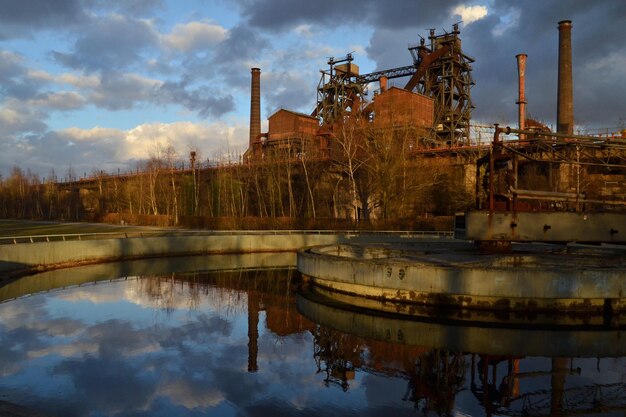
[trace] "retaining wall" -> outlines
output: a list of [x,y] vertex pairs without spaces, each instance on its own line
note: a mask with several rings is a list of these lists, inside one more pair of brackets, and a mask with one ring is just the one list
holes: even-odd
[[271,233],[245,232],[223,234],[217,233],[168,235],[87,240],[58,241],[10,244],[0,245],[0,273],[29,269],[45,269],[84,264],[147,257],[173,256],[218,253],[290,252],[309,246],[345,243],[394,242],[406,243],[419,238],[418,235],[403,233],[321,233],[284,231]]

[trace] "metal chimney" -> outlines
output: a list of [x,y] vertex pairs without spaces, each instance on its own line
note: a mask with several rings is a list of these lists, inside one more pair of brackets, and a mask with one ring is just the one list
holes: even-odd
[[557,112],[557,132],[569,134],[573,134],[574,124],[573,101],[572,59],[571,35],[572,23],[569,19],[558,22],[559,37],[558,74],[558,89]]
[[260,75],[261,73],[259,68],[251,68],[251,92],[250,115],[249,145],[251,149],[253,143],[261,132],[260,100]]
[[[518,115],[519,121],[518,123],[520,131],[525,129],[526,111],[526,107],[527,101],[525,95],[525,74],[527,54],[520,54],[516,55],[518,67],[518,83],[519,87],[517,105],[518,103],[519,109]],[[521,134],[519,139],[522,139]]]

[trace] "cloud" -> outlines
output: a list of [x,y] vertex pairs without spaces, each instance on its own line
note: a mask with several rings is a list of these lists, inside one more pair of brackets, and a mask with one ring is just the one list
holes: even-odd
[[19,99],[25,99],[34,97],[49,80],[45,77],[41,71],[31,71],[26,66],[25,58],[21,55],[10,51],[0,51],[0,98],[1,96]]
[[200,385],[197,381],[179,380],[174,382],[167,384],[160,389],[160,393],[169,397],[173,404],[181,405],[190,410],[198,408],[208,408],[217,406],[224,401],[224,394],[213,386],[202,386],[207,384]]
[[225,39],[227,35],[227,30],[220,25],[203,22],[188,22],[190,23],[176,25],[169,34],[163,36],[163,42],[166,47],[186,52],[202,49],[207,49],[217,44]]
[[133,16],[140,16],[151,15],[157,10],[163,7],[164,5],[162,0],[95,0],[94,5],[106,11],[113,10],[118,12],[121,14],[129,14]]
[[39,109],[30,107],[26,104],[13,99],[5,100],[4,105],[0,109],[0,138],[4,137],[8,135],[28,133],[43,133],[47,128],[47,124],[42,120],[46,117]]
[[[53,170],[61,178],[70,166],[80,175],[98,170],[108,172],[136,170],[138,162],[149,159],[158,148],[164,149],[171,145],[177,153],[177,159],[187,160],[187,151],[192,148],[196,149],[203,160],[209,159],[213,162],[235,157],[245,151],[248,139],[248,125],[245,120],[237,123],[222,121],[207,123],[196,123],[185,121],[170,123],[152,123],[142,124],[128,130],[100,127],[85,129],[74,127],[67,128],[56,131],[47,131],[47,126],[36,117],[13,111],[8,114],[4,109],[0,110],[0,166],[4,167],[3,176],[13,166],[27,167],[43,175]],[[25,129],[32,133],[21,133]]]
[[315,106],[315,84],[311,82],[310,78],[307,74],[295,73],[285,70],[266,73],[263,75],[262,86],[264,102],[263,106],[268,116],[281,108],[310,113]]
[[201,86],[191,89],[186,81],[180,81],[178,82],[165,82],[153,91],[153,98],[155,102],[163,104],[169,104],[174,103],[179,104],[190,110],[195,111],[202,117],[219,117],[235,109],[234,99],[232,95],[228,94],[223,94],[211,88]]
[[463,22],[467,25],[472,23],[483,18],[488,15],[488,10],[486,6],[478,5],[470,6],[464,5],[460,5],[455,7],[452,11],[453,15],[460,16]]
[[380,28],[413,28],[427,24],[432,25],[445,20],[447,12],[455,6],[463,2],[459,0],[396,0],[391,8],[388,3],[375,0],[349,0],[338,2],[331,0],[324,0],[313,2],[306,0],[296,0],[287,2],[280,0],[266,0],[262,1],[246,0],[237,0],[242,10],[242,14],[252,26],[259,27],[269,31],[280,31],[306,24],[324,25],[325,28],[355,24],[360,25],[366,24]]
[[69,26],[73,26],[81,22],[87,17],[84,6],[84,2],[80,0],[24,0],[20,1],[4,0],[0,0],[0,7],[0,39],[8,39],[17,38],[30,35],[34,32],[44,29],[64,29]]
[[120,110],[133,108],[137,103],[147,101],[152,99],[152,93],[153,89],[158,88],[162,85],[161,81],[156,80],[144,77],[137,74],[113,72],[109,71],[101,74],[99,78],[99,83],[92,86],[88,93],[88,98],[91,103],[99,107],[111,110]]
[[89,71],[108,71],[114,69],[118,71],[124,69],[133,67],[142,62],[144,58],[141,53],[158,44],[158,33],[150,21],[136,19],[120,15],[109,15],[99,18],[94,18],[89,25],[85,25],[83,34],[77,39],[71,52],[60,52],[55,50],[52,54],[56,60],[67,67]]
[[294,32],[298,35],[303,37],[310,38],[314,36],[314,32],[313,28],[311,24],[300,24],[294,28]]
[[62,92],[51,92],[43,94],[36,98],[28,101],[27,104],[35,107],[53,110],[66,111],[80,109],[86,105],[86,99],[77,93],[72,91],[64,91]]

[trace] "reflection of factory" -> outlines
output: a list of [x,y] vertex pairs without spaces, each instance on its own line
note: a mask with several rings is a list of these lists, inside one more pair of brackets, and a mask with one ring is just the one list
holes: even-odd
[[[623,357],[626,348],[620,331],[589,331],[539,328],[535,329],[459,326],[429,321],[410,320],[391,315],[377,316],[349,308],[343,309],[335,299],[330,304],[318,294],[306,292],[297,298],[298,311],[319,326],[315,329],[316,358],[329,375],[329,381],[348,389],[355,371],[360,371],[404,378],[407,382],[406,392],[397,394],[399,399],[412,402],[423,412],[435,411],[439,415],[452,415],[456,407],[463,411],[458,402],[460,392],[469,391],[487,415],[537,416],[612,415],[626,411],[626,386],[623,368],[615,368],[616,364],[624,365]],[[614,369],[616,374],[604,373],[608,368]]]
[[[283,109],[270,115],[268,132],[262,133],[260,127],[260,69],[252,68],[250,128],[249,147],[245,157],[249,161],[254,161],[269,155],[273,156],[280,155],[290,158],[301,157],[305,152],[315,158],[325,158],[337,156],[333,151],[334,142],[342,135],[343,126],[349,121],[360,125],[359,135],[364,136],[363,130],[373,129],[390,131],[407,130],[412,140],[429,147],[469,144],[469,123],[472,109],[470,91],[473,84],[471,76],[471,58],[462,52],[459,27],[455,25],[452,32],[438,35],[431,29],[428,46],[423,38],[420,44],[408,47],[414,62],[407,66],[360,75],[358,66],[354,63],[352,53],[341,59],[329,58],[328,69],[321,71],[322,75],[317,90],[317,105],[310,115],[298,113]],[[409,79],[403,87],[388,86],[388,81],[397,78]],[[368,92],[376,82],[378,87],[369,101]]]
[[[199,301],[208,294],[215,294],[209,301],[214,305],[247,310],[248,338],[248,371],[253,372],[259,370],[257,346],[263,314],[266,328],[275,335],[286,336],[310,332],[313,340],[312,358],[325,384],[347,391],[354,386],[359,373],[404,380],[406,388],[397,392],[396,401],[412,403],[422,412],[434,411],[439,415],[449,415],[467,405],[468,397],[480,405],[486,415],[536,416],[590,414],[599,415],[626,411],[626,384],[622,378],[626,340],[619,330],[584,331],[579,329],[520,328],[459,326],[429,321],[399,319],[394,315],[375,316],[355,309],[343,310],[336,301],[330,305],[306,292],[294,299],[299,274],[292,269],[252,269],[209,272],[172,272],[163,276],[147,276],[139,280],[139,291],[168,308],[172,289],[183,290],[191,302]],[[609,366],[615,371],[600,375],[599,369],[606,371]]]

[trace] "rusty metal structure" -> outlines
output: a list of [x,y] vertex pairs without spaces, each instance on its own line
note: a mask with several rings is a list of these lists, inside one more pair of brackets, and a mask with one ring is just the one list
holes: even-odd
[[[626,135],[608,137],[586,136],[555,132],[501,128],[496,125],[493,142],[489,154],[479,159],[476,164],[476,211],[465,213],[465,238],[481,242],[498,242],[510,245],[510,241],[597,242],[626,243],[626,215],[623,210],[626,205],[626,195],[620,187],[606,186],[626,177]],[[503,140],[502,135],[516,134],[523,139],[511,139]],[[530,178],[524,178],[525,171],[532,171]]]
[[518,98],[517,102],[519,111],[518,112],[518,127],[520,130],[524,130],[526,126],[526,107],[527,103],[525,91],[525,78],[526,64],[527,54],[518,54],[516,56],[518,67]]
[[[519,129],[495,127],[493,140],[489,154],[478,159],[476,163],[476,210],[464,214],[465,237],[480,242],[491,248],[498,246],[510,248],[511,241],[590,242],[626,243],[626,192],[624,188],[626,173],[626,131],[606,136],[574,135],[571,28],[573,22],[565,20],[559,23],[557,111],[557,132],[526,119],[525,74],[526,54],[517,54],[519,78]],[[516,134],[518,139],[510,138],[510,134]]]
[[349,54],[345,57],[340,59],[330,58],[328,62],[329,69],[320,71],[322,75],[317,88],[317,105],[311,116],[320,118],[322,124],[330,125],[337,122],[342,122],[345,117],[358,114],[361,110],[364,102],[365,86],[359,79],[359,67],[353,63],[353,54]]
[[454,24],[452,33],[436,35],[434,28],[429,31],[430,46],[426,46],[423,38],[419,46],[409,47],[417,70],[405,87],[408,91],[415,89],[421,93],[435,99],[434,140],[439,143],[443,143],[454,146],[469,144],[469,131],[471,112],[473,108],[470,91],[474,83],[471,75],[473,58],[463,52],[458,24]]
[[[340,58],[329,57],[327,69],[321,70],[321,76],[318,84],[316,106],[309,116],[283,109],[270,117],[270,127],[267,133],[260,133],[257,107],[260,100],[259,79],[260,69],[252,68],[252,81],[250,135],[250,147],[246,153],[246,161],[261,158],[271,150],[288,149],[291,157],[302,155],[302,150],[308,147],[309,153],[328,156],[332,146],[331,133],[344,123],[357,120],[374,123],[375,129],[396,129],[410,124],[414,129],[414,142],[418,148],[458,147],[468,145],[472,106],[470,90],[474,83],[471,75],[473,58],[462,52],[459,25],[455,24],[452,31],[437,35],[434,29],[430,31],[428,46],[422,37],[420,44],[408,47],[413,64],[361,75],[352,53]],[[291,130],[284,130],[285,123],[272,123],[273,117],[290,118]],[[388,87],[388,81],[401,78],[408,79],[403,87]],[[372,83],[379,83],[379,87],[368,101],[368,93]],[[318,130],[312,133],[312,119],[316,119]]]

